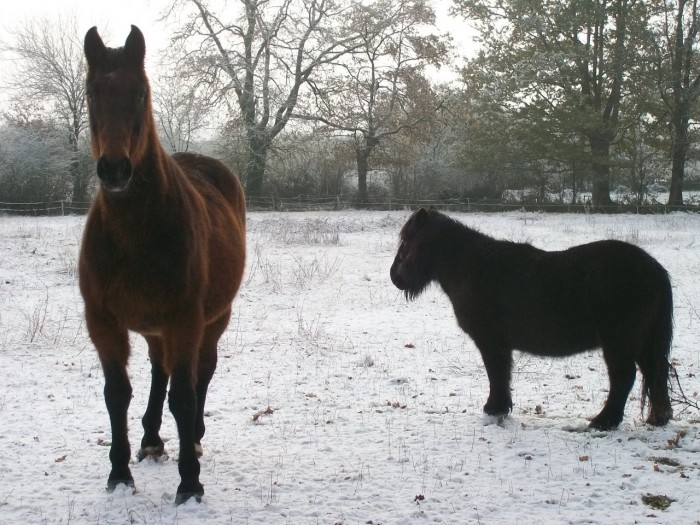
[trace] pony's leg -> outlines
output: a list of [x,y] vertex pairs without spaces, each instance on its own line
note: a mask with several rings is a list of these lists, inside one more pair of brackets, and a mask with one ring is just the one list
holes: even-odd
[[128,437],[127,414],[131,399],[132,389],[127,372],[127,365],[130,351],[127,331],[119,329],[116,323],[92,313],[88,307],[86,311],[87,326],[91,338],[97,350],[103,370],[105,381],[104,392],[105,402],[109,415],[112,433],[112,442],[109,455],[112,466],[107,485],[109,491],[114,490],[118,484],[123,483],[133,487],[134,481],[128,464],[131,452]]
[[150,336],[145,338],[148,343],[151,366],[151,387],[147,409],[142,419],[144,433],[141,443],[141,447],[137,455],[139,462],[148,457],[158,458],[164,454],[164,444],[159,434],[162,422],[162,415],[169,377],[163,366],[163,346],[162,339]]
[[609,430],[617,427],[623,418],[625,405],[629,394],[635,381],[636,367],[633,359],[620,351],[616,352],[604,346],[603,353],[607,365],[610,387],[607,400],[601,412],[591,420],[589,427],[601,430]]
[[195,422],[197,410],[196,391],[196,381],[198,354],[202,339],[204,324],[203,313],[198,310],[176,318],[171,326],[166,330],[164,351],[168,360],[172,365],[168,401],[170,410],[176,422],[179,437],[180,449],[178,465],[181,481],[176,493],[176,504],[181,504],[191,497],[195,497],[200,502],[205,490],[199,480],[200,466],[195,449]]
[[638,364],[644,379],[644,385],[647,390],[646,394],[650,405],[649,412],[646,423],[655,426],[665,426],[673,416],[673,412],[669,396],[668,382],[669,370],[669,364],[665,359],[661,366],[647,363],[644,359],[639,359]]
[[195,423],[195,450],[199,458],[202,454],[201,440],[205,432],[204,415],[204,410],[208,388],[210,382],[214,374],[217,365],[218,355],[218,350],[217,346],[220,338],[227,326],[230,318],[231,312],[230,307],[223,315],[211,324],[206,327],[200,352],[199,361],[197,385],[197,413]]
[[512,363],[512,351],[504,347],[491,344],[477,343],[479,349],[484,363],[489,380],[490,390],[489,396],[483,409],[486,414],[494,416],[504,416],[510,413],[513,405],[510,390],[511,373]]

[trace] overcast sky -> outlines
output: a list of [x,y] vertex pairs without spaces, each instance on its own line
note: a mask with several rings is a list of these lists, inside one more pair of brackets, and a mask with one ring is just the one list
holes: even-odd
[[[137,25],[145,35],[147,47],[147,65],[157,63],[160,52],[168,45],[168,35],[173,31],[161,19],[165,9],[172,4],[172,0],[2,0],[2,16],[0,20],[0,41],[7,41],[11,39],[11,32],[33,18],[41,16],[52,18],[63,16],[71,17],[76,16],[81,38],[90,27],[96,26],[108,46],[113,47],[122,46],[129,32],[131,24]],[[455,45],[463,53],[472,54],[474,47],[467,23],[460,18],[452,19],[447,13],[452,2],[448,0],[434,0],[440,32],[449,31],[453,37]],[[435,79],[441,81],[452,80],[457,77],[450,71],[451,67],[443,67],[442,72],[432,73]],[[5,57],[0,57],[0,87],[4,84],[3,75],[11,71]],[[0,90],[0,107],[6,100],[8,95]]]
[[[50,18],[76,15],[79,29],[84,34],[91,26],[96,26],[105,39],[106,44],[112,47],[121,46],[129,32],[131,24],[137,25],[145,34],[149,55],[156,55],[160,48],[166,45],[166,32],[165,23],[158,21],[163,8],[172,2],[164,0],[3,0],[2,17],[0,24],[0,39],[8,39],[8,32],[12,31],[25,22],[35,17],[44,16]],[[156,42],[157,46],[148,43]]]
[[[16,29],[18,24],[37,16],[56,17],[60,15],[68,15],[77,14],[80,29],[86,32],[90,27],[97,25],[101,34],[108,35],[107,44],[115,47],[123,44],[132,24],[139,26],[146,38],[147,43],[156,41],[157,45],[149,47],[151,53],[155,53],[167,43],[166,35],[168,31],[164,23],[159,20],[164,9],[173,2],[169,0],[3,0],[2,17],[0,24],[0,39],[5,39],[9,30]],[[456,45],[466,50],[472,46],[467,25],[462,19],[451,20],[447,13],[448,9],[451,4],[450,0],[436,0],[434,4],[438,15],[439,27],[452,33]]]

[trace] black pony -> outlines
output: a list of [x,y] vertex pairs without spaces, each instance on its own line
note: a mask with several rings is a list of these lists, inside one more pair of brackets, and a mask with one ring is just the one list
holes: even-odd
[[530,245],[497,240],[473,230],[435,210],[420,209],[410,217],[400,232],[400,247],[391,268],[391,278],[396,287],[404,291],[407,299],[415,299],[432,281],[437,281],[451,301],[459,326],[471,337],[481,353],[490,383],[490,393],[483,411],[490,415],[504,416],[512,409],[510,386],[513,349],[541,356],[565,356],[600,347],[608,369],[610,388],[608,398],[601,412],[590,422],[590,428],[613,429],[621,423],[627,398],[635,380],[637,363],[643,376],[642,401],[649,399],[650,408],[647,423],[658,426],[665,425],[672,416],[669,394],[669,355],[673,329],[672,290],[667,272],[657,261],[639,247],[620,241],[608,240],[589,243],[557,252],[546,252]]

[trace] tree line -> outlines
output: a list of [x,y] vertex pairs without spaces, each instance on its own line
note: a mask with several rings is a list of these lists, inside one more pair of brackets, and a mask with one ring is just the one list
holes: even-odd
[[[498,200],[512,198],[569,203],[583,200],[602,208],[612,204],[612,196],[638,205],[668,192],[667,204],[676,207],[693,202],[686,195],[697,183],[691,170],[697,163],[697,122],[700,69],[697,56],[698,0],[591,0],[547,2],[532,0],[451,0],[450,17],[476,34],[477,52],[466,56],[437,24],[434,3],[428,0],[239,0],[233,3],[210,0],[175,0],[163,17],[178,22],[167,47],[150,71],[152,95],[163,142],[171,151],[202,150],[221,158],[240,174],[249,197],[308,195],[342,196],[363,205],[385,198]],[[67,199],[82,203],[90,199],[94,181],[87,142],[82,31],[74,16],[56,20],[38,19],[16,28],[11,40],[0,43],[4,55],[12,58],[15,69],[0,85],[9,101],[0,121],[0,202]],[[452,70],[453,81],[435,82],[436,71]]]

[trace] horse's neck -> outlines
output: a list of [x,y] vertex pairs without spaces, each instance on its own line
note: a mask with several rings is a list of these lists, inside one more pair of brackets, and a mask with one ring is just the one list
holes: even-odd
[[483,235],[466,227],[451,224],[441,245],[444,252],[437,254],[436,279],[445,290],[454,288],[456,282],[464,281],[471,273],[471,269],[481,264],[482,255],[480,246]]
[[148,234],[151,226],[156,225],[173,209],[179,209],[182,203],[176,179],[179,175],[179,168],[157,141],[148,146],[142,162],[134,166],[133,178],[126,195],[115,197],[103,194],[102,201],[105,221],[110,229],[121,238],[143,237]]

